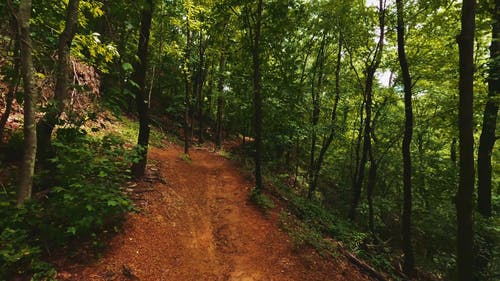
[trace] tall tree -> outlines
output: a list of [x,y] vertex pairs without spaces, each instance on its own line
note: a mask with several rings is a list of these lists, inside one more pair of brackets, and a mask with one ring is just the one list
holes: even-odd
[[330,124],[330,130],[327,136],[323,141],[322,146],[318,155],[317,161],[313,161],[312,178],[308,195],[310,199],[317,187],[319,176],[324,159],[327,152],[334,138],[335,132],[335,125],[337,117],[337,112],[338,106],[340,99],[340,75],[342,55],[342,42],[343,44],[342,31],[339,32],[338,44],[337,57],[335,71],[335,94],[333,107],[331,115]]
[[474,276],[473,241],[473,216],[472,212],[473,202],[474,180],[474,158],[473,153],[474,149],[473,126],[473,114],[474,54],[474,37],[476,4],[476,0],[463,0],[461,14],[461,31],[457,38],[459,49],[459,107],[458,115],[459,137],[459,181],[458,190],[456,198],[457,220],[457,256],[458,278],[461,281],[472,281]]
[[261,62],[260,58],[261,54],[261,30],[262,20],[263,0],[258,0],[257,7],[257,12],[255,22],[252,53],[253,67],[253,95],[254,117],[255,151],[254,155],[255,167],[255,189],[259,192],[263,189],[261,169],[262,171],[262,151],[263,147],[262,142],[262,122],[263,117],[262,108],[261,83]]
[[40,160],[45,161],[47,149],[50,146],[52,133],[57,123],[59,117],[64,112],[70,78],[70,48],[77,29],[78,21],[78,13],[80,0],[69,0],[66,11],[65,27],[59,38],[58,47],[58,61],[56,71],[56,81],[54,101],[55,101],[55,107],[50,109],[40,121],[37,127],[38,141],[38,147],[43,148],[38,151]]
[[23,79],[24,97],[24,152],[20,175],[19,186],[17,200],[17,205],[20,206],[26,201],[24,200],[31,198],[37,146],[37,139],[35,115],[38,95],[34,88],[34,69],[32,55],[32,43],[30,33],[30,24],[32,4],[31,0],[20,0],[19,9],[17,15],[19,37],[20,41],[21,69]]
[[412,83],[405,48],[405,35],[404,12],[404,4],[403,0],[396,0],[397,16],[397,31],[398,55],[404,87],[405,121],[405,127],[402,147],[403,167],[403,177],[404,199],[402,219],[403,253],[404,251],[403,271],[408,276],[412,276],[414,269],[414,259],[412,247],[411,236],[412,193],[412,174],[411,151],[411,145],[413,133],[413,119],[412,96]]
[[483,115],[482,130],[479,142],[477,163],[478,165],[478,210],[480,214],[487,218],[491,217],[492,213],[491,205],[492,193],[492,169],[491,158],[492,152],[496,139],[496,135],[497,117],[499,108],[500,84],[500,19],[500,4],[496,0],[494,6],[491,12],[492,16],[492,36],[490,48],[490,59],[488,83],[488,96]]
[[139,125],[138,146],[141,147],[140,160],[132,165],[132,173],[135,178],[139,178],[145,175],[150,132],[150,125],[149,108],[147,103],[148,91],[146,83],[146,77],[148,65],[148,47],[152,20],[153,8],[153,0],[145,0],[141,15],[141,26],[139,36],[137,56],[140,59],[135,68],[134,76],[133,77],[138,86],[135,90],[135,100],[139,117]]
[[352,195],[349,213],[349,217],[351,220],[355,220],[356,214],[356,210],[360,200],[362,188],[364,180],[365,170],[365,166],[368,160],[369,155],[368,155],[371,148],[372,128],[372,122],[373,90],[375,75],[381,61],[383,51],[385,36],[385,18],[386,0],[379,0],[379,36],[377,44],[373,52],[373,56],[366,65],[365,73],[366,73],[364,88],[364,107],[365,115],[363,133],[363,149],[357,173],[357,177],[352,190]]
[[189,62],[191,54],[191,38],[190,15],[190,10],[186,9],[187,18],[185,19],[186,25],[186,45],[184,51],[183,65],[184,87],[185,94],[184,97],[184,119],[183,123],[184,137],[184,153],[189,155],[189,151],[191,139],[191,131],[192,121],[190,117],[191,103],[191,94],[190,90],[191,90]]
[[224,98],[223,94],[224,88],[224,83],[225,59],[225,55],[226,54],[222,53],[220,58],[219,65],[219,70],[217,90],[218,90],[217,97],[216,121],[215,146],[218,151],[221,147],[222,141],[222,122],[223,112]]
[[316,59],[315,64],[312,71],[311,88],[312,111],[311,118],[312,133],[311,138],[310,163],[309,166],[309,175],[310,183],[308,196],[311,198],[315,188],[315,177],[316,149],[318,137],[318,126],[320,118],[321,110],[321,95],[322,87],[324,76],[325,56],[326,40],[326,31],[323,31],[322,38],[318,51]]
[[[497,118],[500,101],[500,26],[500,5],[496,0],[494,6],[491,10],[492,34],[490,49],[490,56],[488,80],[488,92],[487,101],[484,109],[482,125],[482,130],[479,141],[477,164],[478,177],[477,204],[478,211],[483,217],[487,219],[492,217],[492,162],[491,158],[496,139],[496,134]],[[480,254],[476,257],[478,274],[476,280],[486,279],[486,270],[492,258],[492,251],[493,239],[487,233],[482,236],[484,244],[478,246]],[[491,5],[487,1],[484,5]]]

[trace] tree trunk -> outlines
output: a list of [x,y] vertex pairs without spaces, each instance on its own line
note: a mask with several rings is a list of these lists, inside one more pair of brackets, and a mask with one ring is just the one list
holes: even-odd
[[402,234],[404,259],[403,260],[403,271],[408,277],[412,277],[414,272],[414,259],[411,238],[412,191],[412,174],[411,151],[411,145],[413,133],[413,119],[412,96],[412,84],[405,49],[405,45],[404,8],[403,0],[396,0],[397,14],[397,27],[398,57],[401,68],[404,87],[405,121],[405,127],[402,147],[403,167],[403,181],[404,197],[402,219]]
[[499,108],[500,96],[500,40],[499,36],[500,32],[500,22],[498,19],[500,15],[500,10],[498,1],[497,0],[492,15],[492,40],[490,48],[490,63],[488,83],[488,99],[484,110],[482,128],[479,144],[478,153],[478,210],[481,215],[486,218],[490,218],[492,214],[491,199],[492,201],[492,169],[491,158],[492,152],[496,139],[496,132],[497,117]]
[[[500,16],[500,6],[497,0],[492,11],[492,41],[490,47],[490,61],[488,83],[488,99],[484,110],[483,117],[482,130],[479,142],[477,163],[478,179],[478,211],[484,218],[488,219],[492,217],[492,167],[491,158],[496,139],[496,128],[498,111],[499,107],[500,89],[499,77],[500,73],[500,40],[499,36],[500,32],[500,22],[498,19]],[[480,254],[476,257],[478,274],[476,281],[486,279],[485,273],[492,258],[494,238],[487,233],[482,235],[483,245],[478,245]]]
[[[312,112],[312,117],[311,121],[312,129],[311,141],[310,160],[308,175],[309,177],[309,186],[308,197],[311,198],[313,193],[312,187],[316,185],[315,180],[316,168],[315,170],[316,159],[315,157],[317,141],[317,124],[318,126],[321,110],[321,94],[320,94],[322,86],[324,65],[325,56],[326,38],[326,33],[323,33],[321,44],[317,55],[312,77],[311,82]],[[317,84],[315,86],[316,80],[316,75],[318,76],[317,80]]]
[[370,165],[368,177],[367,190],[367,198],[369,210],[368,213],[368,226],[371,233],[374,238],[375,238],[374,214],[373,201],[373,193],[375,188],[377,172],[377,163],[373,156],[372,148],[370,147],[369,155]]
[[199,51],[198,74],[197,90],[196,94],[197,106],[198,131],[198,141],[203,144],[203,87],[205,82],[207,67],[205,64],[205,50],[203,46],[203,34],[200,29]]
[[456,152],[457,148],[457,139],[453,137],[450,150],[450,158],[453,164],[453,166],[456,166],[457,158]]
[[225,55],[221,54],[219,65],[219,73],[218,82],[217,89],[218,87],[217,105],[217,109],[216,132],[216,138],[215,140],[216,150],[220,150],[221,149],[222,139],[222,127],[223,107],[224,99],[223,95],[224,87],[224,82],[225,60]]
[[459,47],[459,110],[458,114],[459,136],[459,163],[460,167],[458,191],[456,199],[457,217],[457,256],[458,280],[463,281],[468,281],[473,280],[474,275],[473,242],[473,218],[472,214],[474,183],[473,128],[473,85],[474,65],[473,61],[474,47],[474,37],[476,4],[476,0],[463,0],[462,4],[461,21],[461,33],[457,36],[457,40]]
[[371,137],[372,133],[371,122],[372,109],[373,91],[373,83],[376,71],[380,64],[382,55],[385,37],[385,0],[379,0],[379,24],[380,36],[371,62],[367,65],[366,72],[366,77],[364,90],[365,104],[365,112],[366,114],[364,122],[363,148],[362,153],[361,160],[359,164],[358,177],[353,187],[349,215],[349,220],[354,221],[356,216],[356,210],[360,200],[362,188],[365,172],[365,168],[369,152],[371,148]]
[[70,48],[77,29],[78,22],[79,0],[69,0],[66,12],[65,28],[59,37],[58,48],[58,62],[56,70],[56,78],[55,93],[54,97],[55,107],[49,109],[45,115],[39,122],[37,126],[38,142],[38,159],[43,162],[47,160],[49,148],[51,144],[51,137],[54,129],[60,116],[64,111],[70,79]]
[[189,155],[190,141],[191,140],[190,133],[190,95],[189,60],[190,54],[191,34],[189,22],[189,18],[186,21],[186,45],[183,70],[184,74],[185,97],[184,104],[185,102],[184,119],[184,124],[183,128],[184,132],[184,153]]
[[152,18],[153,8],[153,0],[147,0],[143,8],[141,18],[141,27],[139,36],[138,49],[137,55],[139,59],[137,66],[135,67],[134,80],[140,88],[136,88],[135,97],[136,104],[139,117],[139,125],[138,145],[141,149],[139,162],[133,164],[131,170],[134,178],[140,178],[144,176],[146,170],[147,158],[150,130],[149,110],[147,100],[147,93],[146,76],[148,64],[148,48]]
[[34,89],[34,70],[32,56],[32,46],[30,34],[30,26],[31,10],[32,4],[31,0],[21,0],[17,17],[20,42],[21,66],[21,71],[23,79],[24,95],[24,154],[20,174],[19,187],[17,197],[17,205],[22,206],[26,199],[31,198],[37,146],[35,113],[36,111],[36,103],[38,99],[38,95]]
[[255,152],[254,156],[255,166],[255,187],[258,193],[263,189],[261,169],[262,169],[262,121],[263,117],[262,108],[261,85],[261,68],[260,53],[261,27],[263,4],[263,0],[258,0],[256,20],[255,27],[254,44],[252,52],[253,64],[253,94],[254,116]]
[[330,121],[330,131],[327,137],[324,141],[315,164],[314,163],[313,170],[313,177],[310,185],[309,194],[308,193],[310,199],[317,187],[319,176],[324,159],[325,155],[333,140],[335,131],[334,127],[337,117],[337,111],[338,105],[340,98],[340,75],[342,52],[342,35],[343,34],[339,33],[339,37],[337,57],[337,63],[335,71],[335,99]]

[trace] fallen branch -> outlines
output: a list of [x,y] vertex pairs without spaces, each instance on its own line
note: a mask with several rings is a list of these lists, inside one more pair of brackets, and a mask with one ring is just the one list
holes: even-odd
[[364,261],[355,256],[351,253],[344,249],[341,249],[342,252],[346,257],[349,261],[367,273],[372,277],[378,280],[383,281],[387,281],[388,279],[383,275]]

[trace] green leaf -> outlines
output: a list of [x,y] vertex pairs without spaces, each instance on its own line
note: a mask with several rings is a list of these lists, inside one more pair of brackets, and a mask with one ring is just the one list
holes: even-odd
[[108,200],[107,205],[110,206],[117,206],[118,204],[119,203],[115,200]]
[[131,64],[127,62],[122,64],[122,69],[127,72],[131,72],[133,71],[133,67],[132,64]]
[[68,227],[66,232],[75,235],[77,230],[76,229],[75,227],[71,226],[72,227]]

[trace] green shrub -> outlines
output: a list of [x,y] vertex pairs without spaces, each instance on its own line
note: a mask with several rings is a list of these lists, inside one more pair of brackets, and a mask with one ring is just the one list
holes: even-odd
[[42,261],[42,250],[64,246],[76,239],[92,239],[96,242],[103,230],[120,222],[126,212],[132,209],[131,202],[120,189],[129,178],[131,162],[139,160],[134,149],[126,149],[123,142],[119,137],[110,135],[99,139],[88,136],[84,130],[73,127],[58,129],[56,138],[53,140],[54,156],[50,161],[49,170],[39,177],[40,185],[47,187],[44,198],[26,202],[22,208],[16,208],[14,187],[10,187],[6,195],[0,198],[0,280],[4,280],[13,275],[31,275],[33,280],[53,280],[55,272],[51,265]]
[[265,215],[267,216],[269,210],[274,208],[275,206],[272,200],[265,194],[261,192],[254,188],[251,193],[250,198],[250,199],[258,208],[262,210]]
[[105,136],[101,139],[94,139],[81,130],[72,128],[58,131],[57,137],[53,143],[56,153],[55,157],[51,161],[56,168],[51,175],[55,184],[51,189],[45,211],[52,220],[48,223],[43,224],[40,229],[43,237],[51,241],[64,243],[74,236],[90,237],[107,225],[115,222],[127,211],[131,208],[130,202],[119,188],[129,179],[129,167],[131,162],[138,160],[134,152],[125,149],[123,141],[115,136]]

